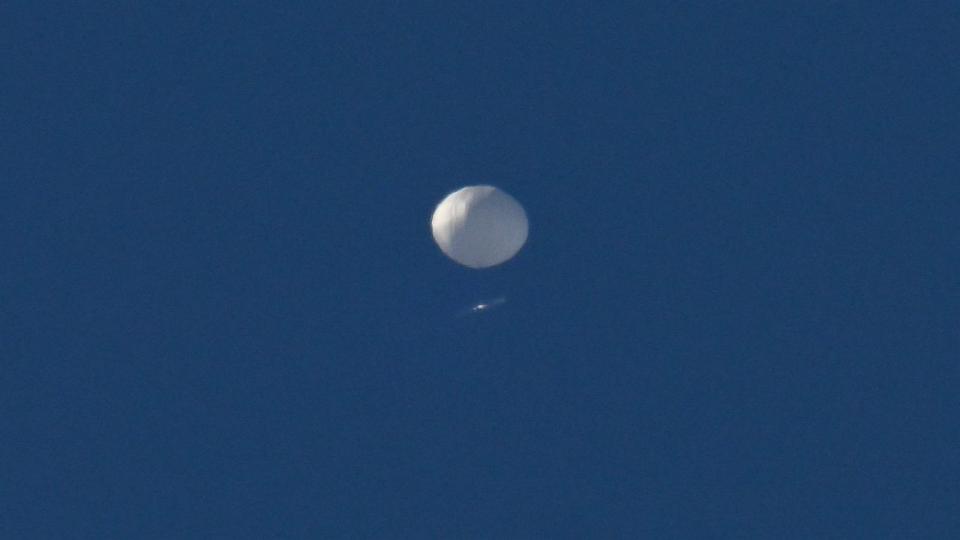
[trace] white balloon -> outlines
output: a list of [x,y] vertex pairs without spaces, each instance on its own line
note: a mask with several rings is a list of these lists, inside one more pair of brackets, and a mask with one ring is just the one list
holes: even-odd
[[498,265],[512,258],[523,247],[528,235],[528,221],[524,209],[512,196],[493,186],[480,185],[465,187],[448,195],[435,209],[432,219],[432,231],[434,239],[443,252],[458,263],[473,268],[484,268]]

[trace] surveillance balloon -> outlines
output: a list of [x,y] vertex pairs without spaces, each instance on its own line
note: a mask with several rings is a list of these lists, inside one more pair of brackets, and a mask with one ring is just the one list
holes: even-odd
[[444,253],[458,263],[471,268],[480,269],[498,265],[510,259],[523,247],[528,235],[528,220],[523,207],[511,196],[498,188],[488,185],[467,186],[450,194],[440,202],[434,211],[431,224],[434,239]]

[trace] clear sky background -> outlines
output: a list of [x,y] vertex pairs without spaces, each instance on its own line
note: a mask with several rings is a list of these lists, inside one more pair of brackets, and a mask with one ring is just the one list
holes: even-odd
[[[960,538],[960,184],[960,8],[956,2],[756,2],[707,7],[676,3],[530,3],[90,2],[8,2],[0,14],[0,537],[16,538]],[[439,253],[429,233],[430,213],[446,193],[473,182],[496,184],[523,202],[531,221],[530,241],[514,260],[486,272],[460,267]],[[503,295],[508,303],[479,317],[456,317],[466,306]]]

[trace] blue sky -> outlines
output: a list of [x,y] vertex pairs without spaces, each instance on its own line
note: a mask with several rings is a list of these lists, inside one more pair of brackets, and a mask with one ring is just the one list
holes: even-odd
[[[641,538],[954,538],[960,533],[958,195],[960,117],[957,33],[960,9],[950,3],[784,3],[723,6],[539,3],[476,6],[467,3],[334,5],[183,2],[41,6],[18,2],[0,8],[0,246],[0,360],[0,535],[9,538]],[[428,230],[432,209],[449,191],[476,182],[498,185],[524,204],[530,219],[530,240],[515,260],[482,272],[458,266],[437,250]],[[457,317],[470,304],[503,295],[509,302],[479,317]]]

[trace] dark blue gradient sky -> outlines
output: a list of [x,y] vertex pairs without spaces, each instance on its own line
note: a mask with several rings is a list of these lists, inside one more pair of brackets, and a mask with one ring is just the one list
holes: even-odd
[[[780,2],[700,7],[675,3],[438,3],[12,2],[0,10],[0,537],[26,538],[960,538],[960,99],[960,9],[956,3]],[[432,207],[449,191],[472,182],[497,184],[523,202],[531,219],[530,241],[515,260],[486,272],[459,267],[441,255],[428,233]],[[509,302],[480,317],[456,317],[469,304],[503,295]]]

